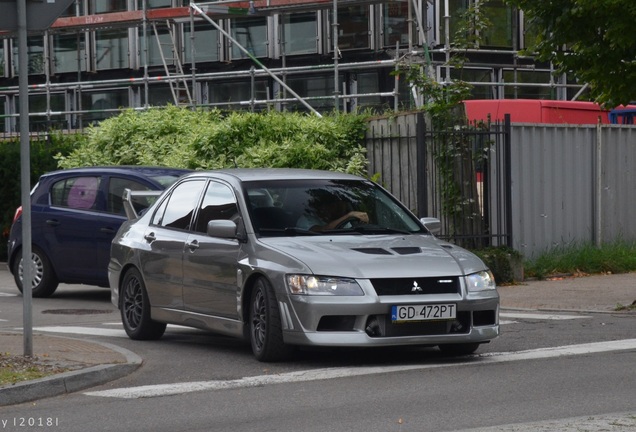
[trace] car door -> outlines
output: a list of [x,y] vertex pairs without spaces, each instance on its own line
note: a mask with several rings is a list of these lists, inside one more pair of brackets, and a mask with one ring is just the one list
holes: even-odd
[[182,182],[175,186],[159,205],[152,216],[151,222],[145,230],[143,241],[147,243],[147,247],[140,250],[140,263],[151,305],[159,307],[183,308],[183,256],[185,244],[188,239],[194,214],[206,183],[205,179],[193,179]]
[[226,184],[215,181],[209,181],[202,201],[197,213],[196,220],[193,231],[189,236],[185,246],[183,264],[183,291],[184,305],[186,309],[194,312],[235,319],[238,317],[238,291],[237,274],[240,245],[239,240],[233,239],[211,237],[206,234],[207,223],[211,220],[231,220],[238,221],[239,212],[235,196],[231,188]]
[[105,210],[98,215],[96,221],[97,225],[93,241],[94,241],[95,264],[98,269],[104,269],[104,273],[107,274],[107,269],[110,258],[110,250],[112,241],[117,231],[126,219],[126,215],[124,211],[122,198],[123,192],[126,188],[136,191],[154,190],[157,186],[152,186],[150,182],[144,183],[142,179],[133,179],[120,176],[109,176],[104,178],[104,183],[102,187],[105,191]]
[[59,280],[71,282],[77,281],[107,285],[107,266],[97,267],[97,257],[99,228],[103,221],[104,199],[102,188],[103,177],[99,175],[82,174],[63,178],[53,183],[49,191],[49,207],[41,212],[32,212],[33,237],[35,243],[43,242]]

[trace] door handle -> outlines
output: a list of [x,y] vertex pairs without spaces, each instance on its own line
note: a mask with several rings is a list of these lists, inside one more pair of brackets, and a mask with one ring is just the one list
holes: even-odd
[[100,228],[100,232],[110,234],[114,234],[115,232],[116,231],[112,228],[108,227],[102,227],[104,228]]
[[154,233],[155,232],[147,234],[144,235],[144,239],[149,243],[151,243],[156,240],[156,237]]
[[60,222],[58,220],[52,219],[47,219],[46,222],[47,225],[55,227],[60,225]]
[[186,247],[192,252],[193,252],[200,247],[200,246],[197,240],[193,240],[192,242],[186,243]]

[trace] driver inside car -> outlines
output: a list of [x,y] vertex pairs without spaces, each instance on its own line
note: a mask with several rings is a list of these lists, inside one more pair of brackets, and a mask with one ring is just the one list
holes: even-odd
[[320,232],[332,230],[338,228],[347,220],[356,220],[360,223],[369,223],[368,213],[359,211],[349,210],[348,202],[337,197],[332,196],[327,199],[321,199],[314,207],[314,213],[306,213],[301,216],[297,222],[297,227],[316,232]]

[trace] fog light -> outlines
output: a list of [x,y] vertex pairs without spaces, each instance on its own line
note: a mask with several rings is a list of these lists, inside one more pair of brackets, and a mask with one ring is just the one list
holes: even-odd
[[452,322],[450,330],[450,333],[461,333],[465,332],[466,329],[463,323],[458,320],[454,320],[456,321]]

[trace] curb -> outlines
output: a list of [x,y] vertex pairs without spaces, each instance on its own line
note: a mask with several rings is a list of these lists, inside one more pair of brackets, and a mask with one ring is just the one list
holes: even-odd
[[504,307],[500,307],[500,311],[510,311],[527,312],[562,313],[596,314],[619,315],[628,313],[631,311],[614,311],[608,310],[586,309],[578,309],[556,308],[538,308],[516,307]]
[[91,387],[101,385],[128,375],[138,369],[142,364],[142,359],[136,354],[123,348],[107,343],[91,341],[93,343],[117,352],[126,357],[126,363],[103,364],[73,371],[66,372],[35,380],[17,384],[0,387],[0,406],[12,405],[75,392]]

